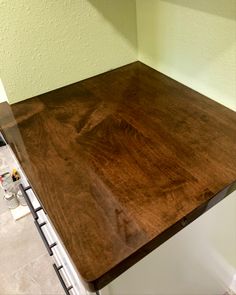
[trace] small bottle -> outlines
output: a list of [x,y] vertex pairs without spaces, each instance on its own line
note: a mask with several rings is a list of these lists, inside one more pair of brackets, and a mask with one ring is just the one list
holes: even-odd
[[23,195],[22,196],[22,192],[19,190],[17,194],[17,198],[20,204],[20,205],[25,206],[27,206],[27,204]]

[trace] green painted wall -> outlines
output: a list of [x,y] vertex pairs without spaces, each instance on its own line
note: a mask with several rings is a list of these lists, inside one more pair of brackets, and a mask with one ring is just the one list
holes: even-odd
[[137,23],[138,39],[139,59],[143,62],[205,95],[235,110],[236,110],[236,0],[230,0],[137,0]]
[[[137,18],[138,59],[148,65],[203,94],[236,111],[236,0],[136,0]],[[236,272],[236,236],[235,232],[236,212],[236,200],[235,195],[230,204],[226,203],[225,208],[216,213],[212,213],[212,219],[208,225],[210,229],[209,234],[205,241],[212,247],[212,253],[217,253],[221,258],[225,265],[229,264]],[[219,274],[219,279],[223,279],[222,274]],[[197,246],[193,251],[198,251]],[[223,265],[223,271],[227,272]],[[184,271],[180,267],[179,272]],[[210,212],[217,212],[213,210]]]
[[[138,59],[152,67],[219,102],[235,110],[236,109],[236,0],[136,0],[79,0],[0,0],[0,75],[11,103],[63,86],[134,61]],[[231,203],[225,203],[224,209],[217,213],[215,209],[210,212],[214,220],[206,223],[209,234],[204,240],[212,246],[212,253],[216,252],[225,264],[236,266],[235,246],[236,242],[236,236],[234,232],[236,200],[231,198]],[[178,273],[186,273],[180,266]],[[200,247],[196,246],[192,251],[198,251]],[[4,92],[0,82],[0,93]],[[179,243],[186,244],[186,238]],[[175,291],[179,288],[174,283]],[[197,235],[197,229],[193,234]]]
[[[192,88],[229,107],[236,110],[236,0],[136,0],[59,0],[23,0],[19,1],[9,0],[0,0],[0,77],[6,90],[10,103],[16,102],[89,77],[129,63],[138,59],[156,69]],[[138,39],[138,55],[137,52],[137,37]]]
[[100,0],[0,0],[0,77],[6,90],[10,103],[16,102],[89,77],[129,63],[135,61],[137,57],[136,38],[136,11],[135,0],[122,0],[116,1]]

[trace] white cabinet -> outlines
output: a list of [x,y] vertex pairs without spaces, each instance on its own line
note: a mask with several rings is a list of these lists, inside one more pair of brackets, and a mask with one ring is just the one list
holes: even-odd
[[213,295],[224,294],[231,284],[234,274],[236,274],[236,192],[234,192],[214,207],[170,239],[111,283],[108,288],[109,290],[109,295]]

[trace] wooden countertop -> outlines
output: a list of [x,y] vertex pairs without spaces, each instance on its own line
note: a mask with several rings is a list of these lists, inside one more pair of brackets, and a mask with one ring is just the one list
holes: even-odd
[[83,280],[90,290],[100,289],[227,195],[236,188],[236,113],[146,66],[137,62],[112,71],[10,106],[6,104],[0,104],[0,125],[8,141],[12,144],[27,175],[67,249]]

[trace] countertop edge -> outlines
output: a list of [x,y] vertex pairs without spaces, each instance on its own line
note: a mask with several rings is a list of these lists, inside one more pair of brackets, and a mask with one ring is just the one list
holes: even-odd
[[100,277],[92,281],[87,281],[82,278],[86,285],[89,291],[93,291],[92,292],[100,290],[106,286],[115,279],[141,260],[142,259],[156,249],[162,244],[179,232],[209,210],[236,190],[236,179],[232,183],[228,185],[204,203],[202,204],[187,215],[168,228],[149,242],[137,250],[133,253]]

